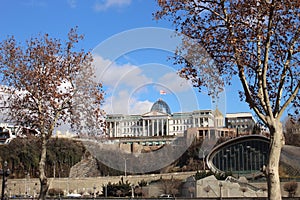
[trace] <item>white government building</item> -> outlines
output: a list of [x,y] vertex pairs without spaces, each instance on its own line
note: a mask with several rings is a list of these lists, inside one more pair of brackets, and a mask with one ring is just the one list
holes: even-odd
[[176,113],[172,113],[167,103],[161,99],[160,99],[154,103],[150,111],[144,114],[140,115],[133,115],[113,114],[107,115],[106,121],[107,129],[107,133],[108,137],[112,138],[121,137],[143,137],[166,136],[183,136],[185,131],[189,128],[202,127],[213,128],[224,127],[224,117],[220,111],[216,110],[200,110],[189,112]]

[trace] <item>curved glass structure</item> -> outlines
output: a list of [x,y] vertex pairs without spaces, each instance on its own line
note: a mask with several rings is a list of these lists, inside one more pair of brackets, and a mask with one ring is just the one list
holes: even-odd
[[171,114],[171,111],[167,103],[161,99],[160,99],[154,103],[153,106],[152,106],[150,111],[154,111],[161,112],[169,114]]
[[232,139],[217,146],[211,152],[207,157],[207,162],[208,166],[212,171],[221,173],[225,172],[229,172],[243,174],[253,174],[259,172],[263,166],[267,164],[268,160],[269,143],[269,139],[263,136],[257,135],[249,135]]

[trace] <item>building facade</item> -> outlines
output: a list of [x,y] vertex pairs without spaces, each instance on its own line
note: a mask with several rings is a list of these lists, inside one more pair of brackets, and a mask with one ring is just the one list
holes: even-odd
[[190,128],[198,127],[213,128],[220,127],[224,127],[224,116],[219,111],[207,110],[199,110],[190,112],[172,113],[167,103],[161,99],[160,99],[154,103],[149,112],[139,115],[131,115],[115,114],[107,115],[106,121],[107,129],[107,135],[112,138],[117,137],[140,137],[171,136],[184,136],[184,132]]
[[242,112],[238,113],[230,113],[226,114],[225,119],[225,125],[227,128],[231,128],[236,129],[237,135],[246,135],[251,134],[256,122],[252,114],[248,112]]

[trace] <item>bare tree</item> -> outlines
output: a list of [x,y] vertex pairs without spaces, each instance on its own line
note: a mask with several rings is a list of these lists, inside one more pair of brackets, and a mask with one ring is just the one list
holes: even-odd
[[286,144],[290,145],[299,146],[300,146],[300,136],[299,138],[300,132],[300,117],[297,117],[294,119],[290,117],[288,117],[284,120],[283,125],[285,138]]
[[176,179],[171,178],[173,179],[163,179],[159,182],[161,182],[161,189],[164,194],[171,194],[175,197],[179,192],[179,188],[181,183],[181,181]]
[[155,14],[156,19],[167,17],[175,26],[177,31],[183,35],[182,44],[178,49],[175,56],[175,63],[183,66],[179,73],[183,77],[190,80],[194,86],[200,88],[207,87],[212,96],[216,96],[225,84],[230,84],[233,77],[238,77],[243,89],[239,93],[242,100],[246,101],[260,119],[270,129],[270,143],[269,160],[267,168],[268,188],[268,198],[274,200],[281,200],[280,183],[278,170],[281,149],[284,143],[284,137],[280,120],[287,107],[291,106],[290,112],[299,113],[300,95],[299,91],[300,83],[299,67],[300,35],[300,0],[285,1],[275,0],[197,0],[192,1],[182,0],[157,0],[160,8]]
[[139,186],[137,186],[134,188],[134,192],[137,196],[138,198],[139,196],[140,194],[142,198],[143,196],[143,188]]
[[29,127],[39,131],[41,140],[41,155],[39,163],[40,194],[39,198],[44,200],[48,189],[49,185],[45,172],[45,165],[47,150],[46,146],[49,139],[53,134],[55,127],[63,123],[70,124],[76,133],[100,134],[103,127],[102,119],[103,113],[100,107],[103,100],[103,96],[102,85],[96,82],[94,78],[94,70],[92,66],[92,54],[83,50],[76,51],[75,44],[79,42],[83,37],[77,34],[77,28],[69,30],[68,39],[64,44],[59,39],[50,38],[47,34],[32,38],[23,45],[17,43],[14,37],[10,37],[0,43],[0,70],[3,88],[2,94],[7,120],[16,124]]
[[117,196],[119,197],[123,194],[122,190],[117,190],[116,193]]

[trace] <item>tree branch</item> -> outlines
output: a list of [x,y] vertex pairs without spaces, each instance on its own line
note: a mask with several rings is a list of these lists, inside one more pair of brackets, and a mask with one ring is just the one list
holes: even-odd
[[299,91],[300,87],[300,81],[298,81],[298,83],[291,95],[281,108],[277,117],[278,118],[280,119],[283,113],[287,107],[294,99]]
[[296,41],[299,39],[300,27],[299,27],[293,39],[292,39],[290,48],[288,50],[287,55],[288,53],[287,58],[283,68],[280,80],[277,92],[277,96],[275,104],[274,115],[276,118],[280,108],[280,100],[282,95],[283,89],[284,84],[286,76],[286,72],[289,70],[290,66],[290,62],[292,58],[294,45],[295,45]]
[[246,99],[249,105],[263,122],[266,123],[266,118],[259,110],[254,104],[254,102],[252,98],[251,92],[250,92],[249,88],[244,72],[244,67],[240,66],[238,66],[239,72],[239,77],[243,87],[245,93]]
[[[195,5],[195,7],[201,8],[210,12],[221,18],[222,20],[226,21],[226,20],[220,13],[216,12],[213,10],[205,6],[199,5],[199,2],[196,0],[193,1]],[[203,3],[207,3],[207,1],[202,1]],[[224,3],[224,1],[221,2]]]
[[265,50],[263,67],[262,78],[262,89],[264,102],[266,103],[267,110],[266,114],[271,117],[272,120],[274,118],[271,105],[270,102],[267,86],[267,78],[268,64],[269,58],[268,60],[270,48],[271,43],[272,27],[272,26],[274,10],[275,6],[273,1],[272,4],[270,8],[271,9],[270,11],[268,25],[268,29],[266,41],[266,46]]
[[257,53],[258,67],[256,71],[257,75],[258,90],[258,95],[257,95],[260,102],[265,113],[267,113],[267,107],[264,100],[263,96],[262,87],[262,79],[261,64],[262,66],[261,57],[261,36],[258,34],[260,34],[258,31],[257,46]]

